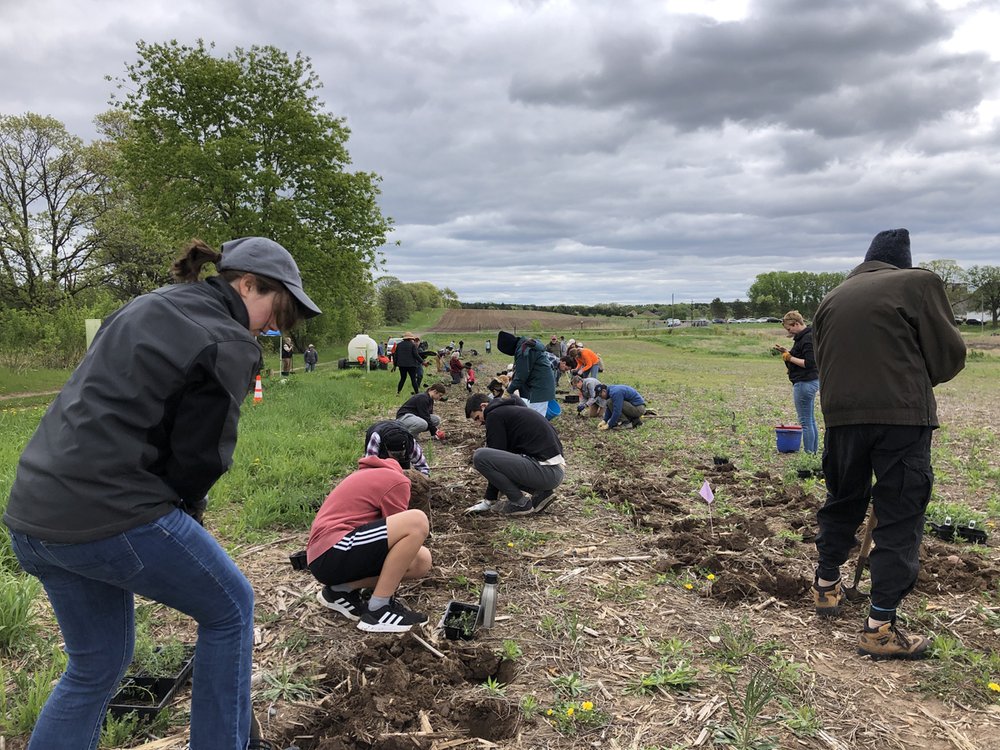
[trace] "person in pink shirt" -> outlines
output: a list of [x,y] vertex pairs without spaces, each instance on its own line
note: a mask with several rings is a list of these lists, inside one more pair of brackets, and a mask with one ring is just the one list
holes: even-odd
[[[413,484],[396,459],[367,456],[359,460],[359,468],[341,481],[325,499],[313,522],[306,551],[309,570],[324,587],[317,596],[323,605],[358,623],[357,628],[371,632],[407,632],[413,625],[427,622],[426,615],[409,610],[394,595],[401,581],[426,576],[432,565],[431,553],[424,544],[429,532],[429,520],[422,510],[409,508]],[[429,486],[419,474],[415,479],[424,493]],[[362,589],[373,589],[367,602],[362,595]]]

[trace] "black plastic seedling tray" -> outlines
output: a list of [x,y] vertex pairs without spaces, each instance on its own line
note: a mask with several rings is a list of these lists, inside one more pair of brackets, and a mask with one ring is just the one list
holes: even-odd
[[[453,640],[470,640],[474,638],[476,624],[478,620],[479,606],[452,600],[448,604],[440,624],[441,629],[443,629],[446,638]],[[472,628],[457,627],[447,624],[456,616],[460,616],[471,612]]]
[[185,685],[191,677],[193,666],[193,650],[177,674],[170,676],[129,675],[124,678],[108,709],[110,715],[118,719],[134,711],[142,720],[152,719],[170,703],[177,691]]

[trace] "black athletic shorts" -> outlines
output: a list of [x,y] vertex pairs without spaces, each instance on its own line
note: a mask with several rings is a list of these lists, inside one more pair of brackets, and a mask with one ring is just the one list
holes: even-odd
[[379,576],[388,553],[387,528],[385,519],[379,519],[356,529],[345,536],[333,547],[318,557],[309,565],[309,569],[317,580],[325,585],[336,585]]

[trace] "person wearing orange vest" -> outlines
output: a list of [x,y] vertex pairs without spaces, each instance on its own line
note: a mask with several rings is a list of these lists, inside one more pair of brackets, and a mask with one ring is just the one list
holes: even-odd
[[599,372],[601,361],[599,356],[589,348],[581,347],[574,347],[569,349],[560,366],[562,372],[572,371],[572,375],[578,375],[584,378],[596,378]]

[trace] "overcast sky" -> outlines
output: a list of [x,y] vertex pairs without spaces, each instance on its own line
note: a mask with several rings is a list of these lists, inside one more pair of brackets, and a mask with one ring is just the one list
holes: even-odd
[[382,273],[452,288],[461,299],[532,303],[659,302],[744,298],[756,274],[775,270],[844,271],[860,262],[873,235],[884,228],[908,227],[915,263],[950,257],[963,266],[1000,263],[1000,3],[974,0],[662,0],[299,0],[282,4],[271,0],[0,0],[0,114],[51,114],[88,141],[96,136],[91,119],[107,108],[112,86],[104,76],[121,76],[136,56],[136,42],[213,40],[221,57],[237,46],[268,43],[312,58],[327,111],[347,119],[354,167],[383,175],[381,209],[397,223]]

